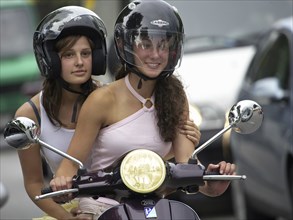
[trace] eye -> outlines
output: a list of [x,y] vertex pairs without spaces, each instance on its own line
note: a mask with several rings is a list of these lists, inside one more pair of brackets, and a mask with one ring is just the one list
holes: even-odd
[[142,48],[145,49],[149,49],[153,46],[152,45],[149,41],[143,41],[142,44]]
[[163,51],[168,49],[169,45],[168,46],[168,42],[164,41],[160,42],[158,45],[158,49]]
[[61,58],[69,59],[75,56],[75,54],[71,51],[67,51],[61,54]]
[[91,50],[85,50],[81,52],[81,56],[85,58],[86,58],[90,57],[92,53]]

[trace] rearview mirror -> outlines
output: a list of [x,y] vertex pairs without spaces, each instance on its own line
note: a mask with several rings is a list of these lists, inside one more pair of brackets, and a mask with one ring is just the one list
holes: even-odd
[[263,119],[263,112],[261,106],[257,103],[253,101],[249,100],[243,100],[232,106],[232,107],[229,112],[228,116],[229,124],[233,130],[237,132],[238,133],[245,134],[249,134],[254,132],[261,126]]
[[236,131],[237,133],[246,134],[252,133],[258,129],[261,125],[263,120],[263,111],[260,105],[257,103],[253,101],[249,100],[242,100],[244,101],[240,101],[231,107],[231,108],[228,115],[229,126],[228,126],[224,128],[219,132],[199,147],[194,151],[191,157],[191,159],[197,159],[197,154],[217,139],[221,136],[227,131],[232,128],[232,130]]
[[38,128],[35,123],[31,119],[24,117],[19,117],[9,122],[5,128],[4,133],[4,138],[9,145],[17,149],[25,149],[29,147],[31,143],[36,143],[37,141],[36,140],[38,136]]
[[39,139],[39,130],[37,126],[34,121],[28,118],[24,117],[17,117],[8,123],[4,130],[4,138],[7,143],[11,146],[19,150],[29,148],[31,143],[37,143],[46,148],[70,160],[75,162],[80,165],[79,166],[82,173],[84,169],[84,168],[83,164],[78,160],[50,145],[46,143]]

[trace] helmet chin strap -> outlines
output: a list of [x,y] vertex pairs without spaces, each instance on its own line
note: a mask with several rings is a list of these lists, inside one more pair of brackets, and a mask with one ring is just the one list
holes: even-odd
[[60,76],[59,81],[60,82],[62,87],[66,90],[72,93],[79,94],[79,95],[76,100],[73,106],[73,109],[71,119],[71,123],[76,123],[77,121],[77,109],[78,105],[83,98],[87,96],[88,95],[82,92],[78,91],[77,91],[71,88],[70,87],[68,83],[62,78]]
[[83,95],[85,94],[79,91],[73,90],[75,89],[70,88],[69,83],[67,83],[64,79],[60,77],[59,79],[59,83],[60,82],[62,87],[66,90],[72,93]]
[[169,77],[174,71],[175,70],[171,71],[163,71],[156,77],[149,77],[141,73],[136,67],[132,68],[129,68],[127,64],[125,64],[126,68],[126,70],[130,71],[134,73],[140,77],[140,79],[137,86],[137,89],[141,89],[142,87],[142,80],[146,81],[148,80],[152,80],[163,79]]

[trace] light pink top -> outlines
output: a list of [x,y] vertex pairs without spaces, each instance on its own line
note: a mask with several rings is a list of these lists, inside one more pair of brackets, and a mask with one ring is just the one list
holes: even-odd
[[[171,149],[172,143],[170,142],[165,142],[160,135],[158,126],[157,125],[156,111],[153,104],[151,108],[148,108],[142,104],[142,108],[133,114],[114,124],[100,130],[100,132],[95,142],[91,156],[92,161],[91,170],[103,169],[110,165],[123,154],[131,150],[140,148],[152,150],[163,157],[167,155]],[[144,103],[148,101],[138,94],[131,86],[127,75],[125,79],[126,86],[133,95],[144,104]],[[154,94],[151,98],[152,103],[154,103]]]

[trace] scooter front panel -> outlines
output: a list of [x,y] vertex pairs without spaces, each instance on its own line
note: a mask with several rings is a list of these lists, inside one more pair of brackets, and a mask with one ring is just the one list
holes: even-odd
[[119,205],[111,208],[107,210],[100,216],[99,220],[107,220],[111,219],[120,220],[138,220],[136,219],[145,220],[152,219],[163,220],[167,220],[165,219],[172,220],[200,220],[197,214],[192,208],[185,204],[181,202],[173,200],[163,199],[159,199],[155,200],[151,198],[147,198],[143,199],[130,199]]

